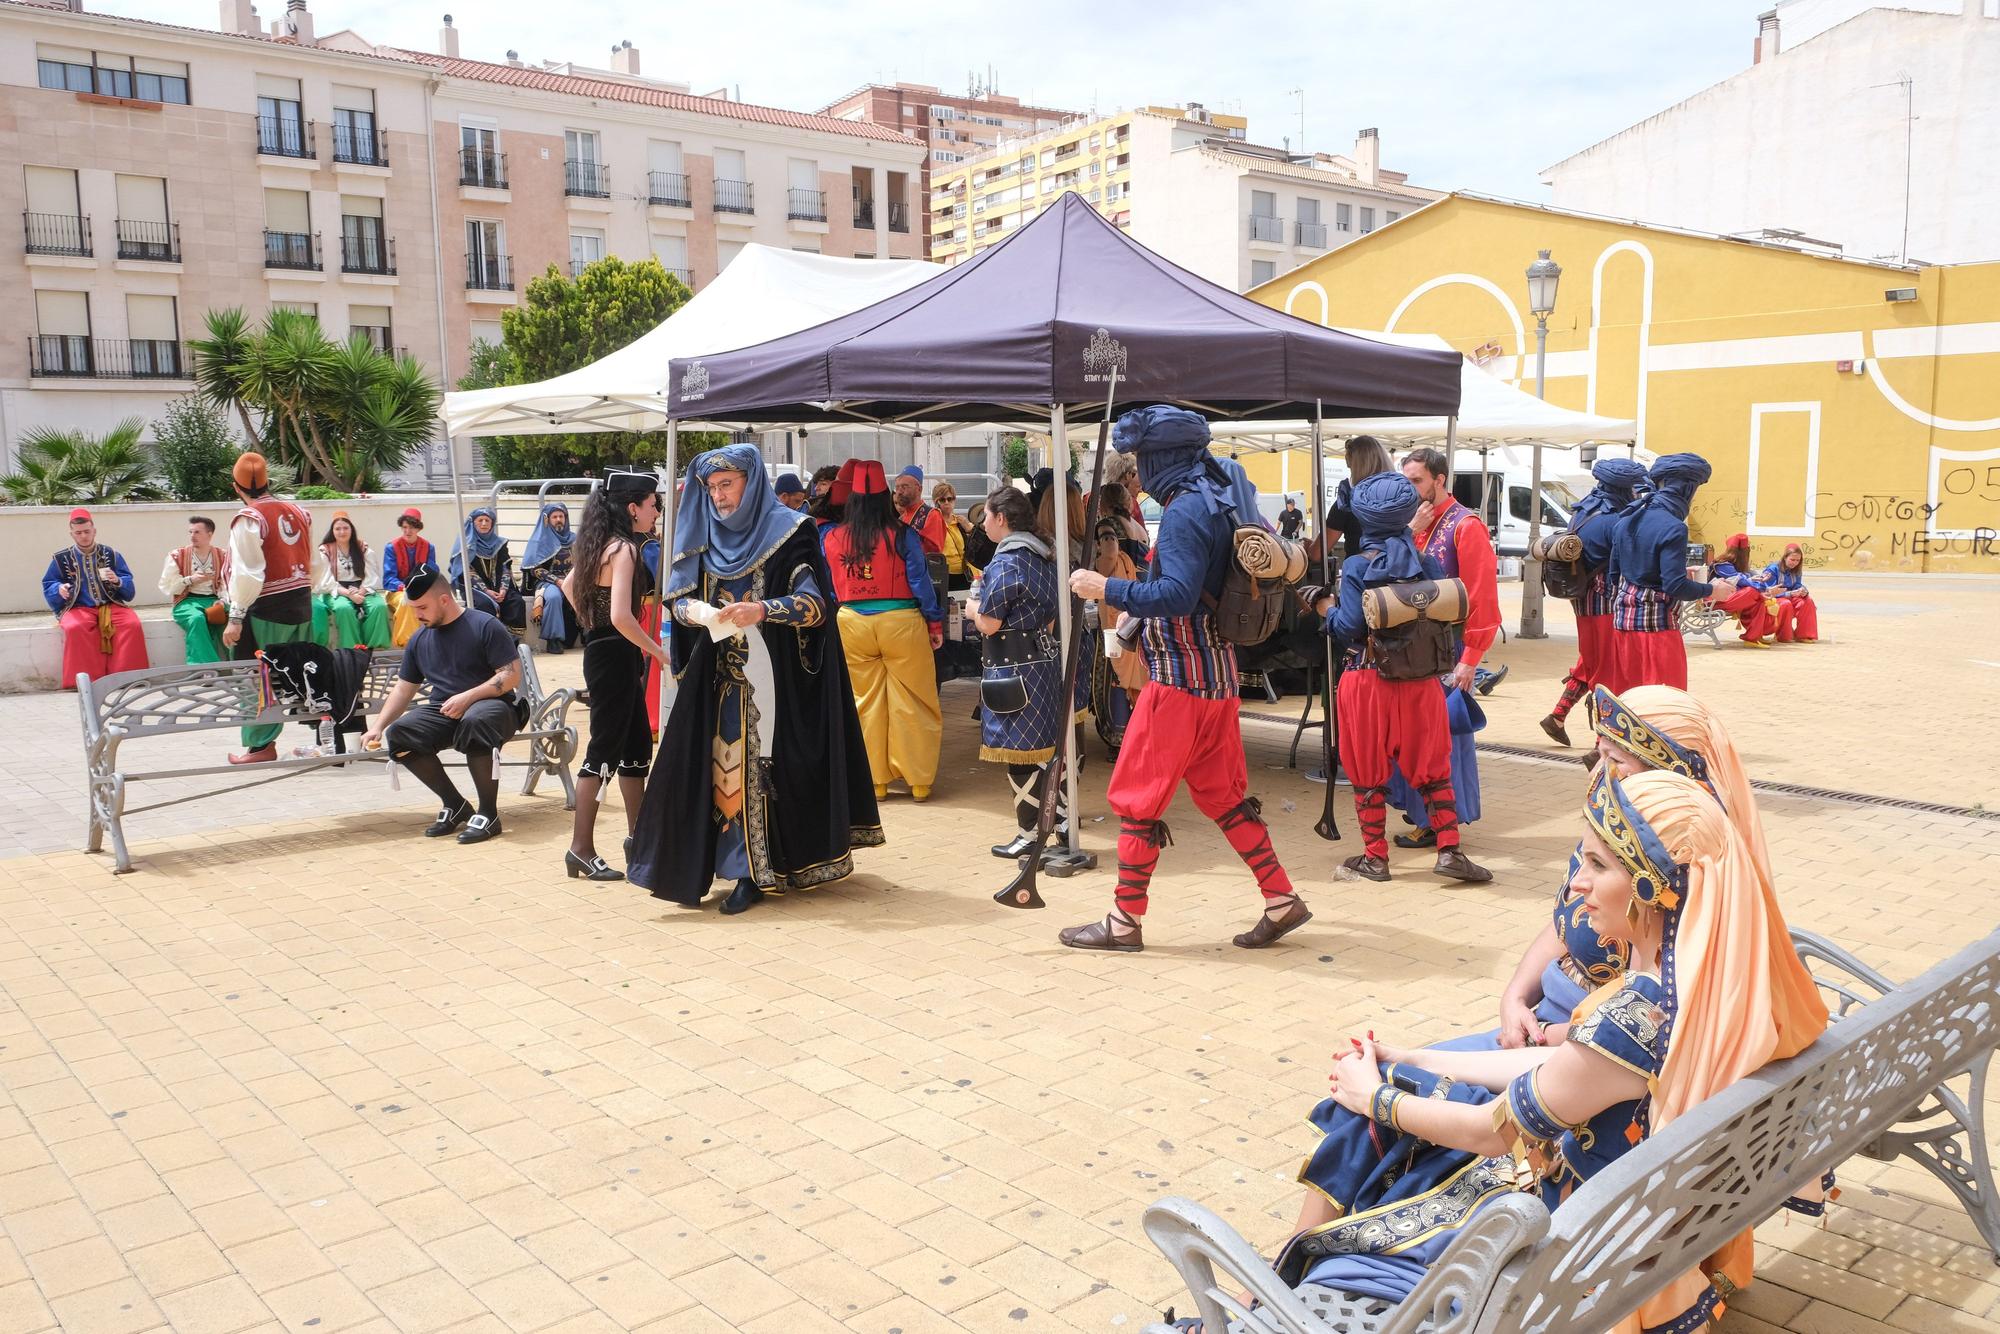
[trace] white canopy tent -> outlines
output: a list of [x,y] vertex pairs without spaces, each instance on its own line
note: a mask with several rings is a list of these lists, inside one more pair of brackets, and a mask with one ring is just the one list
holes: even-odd
[[663,430],[669,413],[668,368],[671,359],[731,351],[806,329],[872,304],[936,276],[943,267],[924,261],[839,258],[748,244],[714,281],[665,321],[633,343],[575,371],[536,383],[446,393],[442,413],[451,432],[477,435]]

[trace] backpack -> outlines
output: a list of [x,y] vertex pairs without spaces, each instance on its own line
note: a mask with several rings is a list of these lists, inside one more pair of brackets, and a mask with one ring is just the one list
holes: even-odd
[[[1203,591],[1202,599],[1212,612],[1221,639],[1232,644],[1247,647],[1261,645],[1280,630],[1293,597],[1291,589],[1305,573],[1304,549],[1256,525],[1240,525],[1232,535],[1232,549],[1220,598]],[[1245,567],[1246,554],[1258,568]]]
[[1368,650],[1375,669],[1384,680],[1403,681],[1434,679],[1454,669],[1460,652],[1453,628],[1465,620],[1469,610],[1469,594],[1463,581],[1456,579],[1422,579],[1367,587],[1362,590],[1364,622],[1367,628]]
[[1583,544],[1580,536],[1572,531],[1544,535],[1530,552],[1540,564],[1542,583],[1548,596],[1575,601],[1586,596],[1592,573],[1585,563]]

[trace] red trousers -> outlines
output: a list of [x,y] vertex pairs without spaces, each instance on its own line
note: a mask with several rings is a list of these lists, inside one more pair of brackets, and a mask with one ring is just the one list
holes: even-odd
[[1263,895],[1275,899],[1293,893],[1292,883],[1274,854],[1258,801],[1247,796],[1247,768],[1235,698],[1205,699],[1149,680],[1133,710],[1107,792],[1110,807],[1120,817],[1118,906],[1136,919],[1147,911],[1150,879],[1169,836],[1163,817],[1184,780],[1196,808],[1216,823],[1251,870]]
[[1577,617],[1578,655],[1576,662],[1564,679],[1562,694],[1550,714],[1559,721],[1564,720],[1575,704],[1603,679],[1605,659],[1611,634],[1611,617],[1607,614]]
[[1815,642],[1818,637],[1816,606],[1809,594],[1777,599],[1776,636],[1778,642]]
[[1723,611],[1736,616],[1742,628],[1741,638],[1748,643],[1760,642],[1772,634],[1777,625],[1765,605],[1765,596],[1762,590],[1752,587],[1738,587],[1727,598],[1717,601],[1715,605]]
[[1619,630],[1614,627],[1608,636],[1610,647],[1605,656],[1604,674],[1599,683],[1617,695],[1639,685],[1654,684],[1667,685],[1683,690],[1687,689],[1687,663],[1684,639],[1678,628],[1654,631]]
[[1451,739],[1445,695],[1436,680],[1390,681],[1371,668],[1350,669],[1341,675],[1338,698],[1340,759],[1353,787],[1366,854],[1387,858],[1386,816],[1388,784],[1393,763],[1422,797],[1440,850],[1460,844],[1455,797],[1451,783]]
[[61,613],[60,621],[63,637],[62,687],[74,689],[76,676],[81,672],[94,681],[112,673],[150,667],[143,626],[135,611],[125,606],[109,607],[110,643],[107,653],[99,626],[98,609],[78,606]]

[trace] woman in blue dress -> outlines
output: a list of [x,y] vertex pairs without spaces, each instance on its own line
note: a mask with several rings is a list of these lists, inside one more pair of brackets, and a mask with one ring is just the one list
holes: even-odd
[[470,512],[460,539],[451,552],[449,574],[457,595],[464,598],[467,553],[470,553],[474,608],[496,616],[508,627],[519,632],[526,626],[525,603],[517,586],[514,566],[508,542],[497,530],[497,515],[493,508],[484,505]]
[[[1281,1278],[1395,1303],[1406,1298],[1483,1206],[1513,1191],[1536,1192],[1553,1211],[1581,1184],[1712,1094],[1811,1043],[1825,1027],[1783,1006],[1783,975],[1798,964],[1780,923],[1771,921],[1754,860],[1712,794],[1692,778],[1653,769],[1622,780],[1600,769],[1584,803],[1585,831],[1571,886],[1594,930],[1630,956],[1627,970],[1586,997],[1560,1045],[1480,1052],[1401,1049],[1369,1037],[1352,1039],[1335,1061],[1331,1095],[1310,1116],[1324,1138],[1300,1170],[1307,1193],[1295,1234],[1277,1259]],[[1647,1303],[1620,1331],[1685,1334],[1718,1317],[1727,1298],[1750,1280],[1751,1242],[1747,1232]]]
[[[1058,589],[1052,549],[1036,531],[1036,512],[1027,495],[1005,485],[987,496],[982,524],[996,551],[982,572],[975,621],[982,636],[982,760],[1006,765],[1015,803],[1017,832],[1012,840],[990,848],[994,856],[1011,859],[1024,855],[1033,845],[1042,798],[1065,717],[1060,705],[1061,659],[1054,627],[1058,614]],[[1058,836],[1067,837],[1067,815],[1059,792],[1057,815]]]

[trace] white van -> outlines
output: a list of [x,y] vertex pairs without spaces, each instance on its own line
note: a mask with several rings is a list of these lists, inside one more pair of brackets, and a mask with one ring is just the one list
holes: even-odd
[[[1453,493],[1460,502],[1482,514],[1493,537],[1498,555],[1520,557],[1527,555],[1532,477],[1531,451],[1524,447],[1486,450],[1482,474],[1482,455],[1478,449],[1455,450],[1451,480]],[[1545,531],[1563,528],[1580,497],[1565,478],[1576,471],[1574,456],[1545,452],[1542,485],[1542,524]],[[1335,458],[1325,461],[1328,504],[1339,482],[1348,476],[1344,460]],[[1302,504],[1310,507],[1310,497],[1302,497]],[[1391,454],[1399,459],[1403,450]]]

